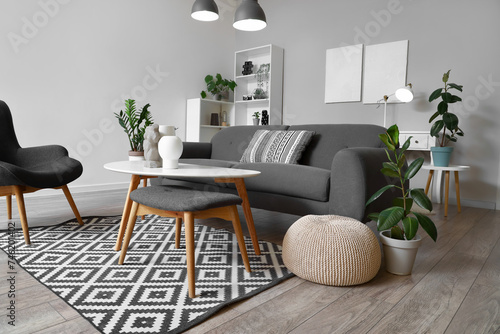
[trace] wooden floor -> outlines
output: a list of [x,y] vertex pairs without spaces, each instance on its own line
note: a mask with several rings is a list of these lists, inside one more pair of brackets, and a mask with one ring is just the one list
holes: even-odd
[[[395,333],[500,333],[500,211],[464,207],[461,214],[457,214],[456,207],[450,206],[449,217],[444,219],[441,207],[437,207],[432,217],[438,228],[439,237],[437,244],[425,235],[411,276],[396,276],[385,272],[383,263],[377,276],[367,284],[353,287],[333,287],[316,284],[294,277],[249,299],[227,307],[200,325],[191,329],[188,333]],[[16,279],[16,327],[7,325],[8,288],[7,256],[0,251],[0,333],[96,333],[95,329],[73,309],[25,272],[19,270]],[[254,215],[259,238],[280,244],[287,229],[299,217],[255,210]],[[75,195],[75,202],[87,212],[95,210],[95,215],[114,214],[123,205],[124,192],[115,191],[92,194]],[[29,206],[43,208],[44,214],[60,217],[68,214],[69,208],[63,196],[41,198],[31,198],[27,203],[29,220]],[[204,220],[203,224],[231,230],[230,223],[216,220]],[[5,201],[2,197],[0,204],[0,218],[5,216]],[[374,229],[373,223],[369,223],[370,228]]]

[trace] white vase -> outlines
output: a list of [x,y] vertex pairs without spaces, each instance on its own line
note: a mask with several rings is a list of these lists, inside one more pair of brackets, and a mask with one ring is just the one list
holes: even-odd
[[158,149],[159,153],[162,158],[163,162],[162,166],[166,169],[174,169],[178,168],[178,160],[182,153],[183,149],[183,145],[181,139],[175,135],[175,127],[171,126],[160,126],[160,134],[164,134],[158,143]]
[[392,274],[401,275],[410,275],[412,270],[418,249],[422,242],[421,237],[417,234],[413,240],[402,240],[390,238],[390,230],[380,231],[380,239],[383,246],[386,270]]

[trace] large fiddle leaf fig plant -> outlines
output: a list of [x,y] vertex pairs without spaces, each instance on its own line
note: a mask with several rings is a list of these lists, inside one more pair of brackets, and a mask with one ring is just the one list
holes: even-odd
[[393,125],[384,134],[380,134],[379,137],[386,146],[386,153],[389,161],[383,163],[382,173],[388,177],[397,179],[397,184],[389,184],[383,187],[375,193],[366,203],[367,206],[378,198],[385,192],[390,189],[395,190],[400,192],[401,196],[394,199],[393,206],[386,209],[378,213],[372,213],[367,216],[376,222],[378,231],[391,229],[391,238],[405,240],[410,240],[414,238],[420,225],[435,242],[437,239],[437,230],[433,221],[425,215],[411,210],[413,203],[429,211],[432,211],[432,203],[422,188],[406,188],[406,183],[418,173],[425,159],[421,157],[411,162],[407,169],[403,170],[406,159],[405,153],[410,145],[410,136],[399,150],[399,130],[397,125]]

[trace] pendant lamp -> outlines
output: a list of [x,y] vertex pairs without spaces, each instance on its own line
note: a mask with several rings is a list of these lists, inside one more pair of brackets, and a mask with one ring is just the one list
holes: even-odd
[[219,15],[218,8],[214,0],[196,0],[192,7],[191,16],[194,19],[201,21],[214,21],[218,19]]
[[265,13],[259,4],[257,0],[243,0],[241,4],[237,9],[235,13],[233,27],[236,29],[244,31],[256,31],[264,29],[267,26]]

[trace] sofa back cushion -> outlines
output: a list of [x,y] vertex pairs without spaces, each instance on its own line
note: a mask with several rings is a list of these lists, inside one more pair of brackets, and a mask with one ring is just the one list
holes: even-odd
[[330,169],[334,155],[339,151],[346,148],[357,147],[372,147],[381,148],[385,147],[378,137],[379,134],[384,133],[386,129],[380,126],[369,124],[315,124],[311,125],[294,125],[289,127],[288,130],[307,130],[316,132],[311,141],[306,148],[299,163],[302,164],[326,169]]
[[231,161],[240,161],[241,158],[245,150],[248,146],[254,134],[258,130],[285,130],[289,127],[286,125],[273,125],[269,126],[231,126],[220,131],[211,139],[212,146],[211,159]]

